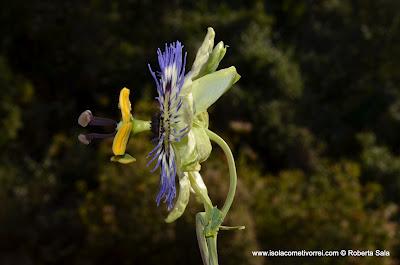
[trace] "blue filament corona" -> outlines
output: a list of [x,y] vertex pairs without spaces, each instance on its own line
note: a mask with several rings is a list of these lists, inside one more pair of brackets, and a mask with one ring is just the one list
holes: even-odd
[[168,210],[172,209],[176,195],[176,186],[175,182],[177,173],[176,159],[174,149],[172,143],[180,141],[187,133],[187,127],[182,129],[177,129],[177,125],[180,121],[179,111],[183,104],[180,95],[185,78],[186,52],[183,56],[183,45],[177,41],[166,45],[164,52],[159,49],[157,51],[160,70],[155,73],[149,65],[148,66],[151,74],[155,81],[158,95],[156,98],[159,104],[160,110],[158,132],[158,136],[154,140],[156,144],[155,148],[149,153],[150,160],[147,165],[155,162],[152,172],[160,167],[160,190],[156,199],[157,205],[159,205],[162,199],[167,205]]

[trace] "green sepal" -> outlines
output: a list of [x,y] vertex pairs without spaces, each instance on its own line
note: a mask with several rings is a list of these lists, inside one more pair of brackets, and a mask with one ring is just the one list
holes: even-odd
[[212,150],[212,146],[209,138],[207,134],[206,129],[196,124],[194,124],[191,129],[186,136],[182,138],[180,142],[173,143],[177,161],[176,162],[181,171],[185,172],[188,171],[199,171],[201,167],[200,163],[206,160],[209,156]]
[[173,143],[173,145],[177,161],[176,162],[177,165],[181,172],[201,170],[200,169],[198,163],[198,157],[196,149],[196,141],[195,136],[192,130],[190,130],[189,133],[178,142]]
[[170,212],[165,220],[166,223],[171,223],[178,219],[184,212],[188,203],[190,195],[190,183],[188,175],[186,172],[182,174],[181,175],[179,179],[179,192],[178,197],[175,203],[174,207]]
[[182,172],[199,171],[201,167],[200,163],[206,160],[209,156],[212,150],[212,146],[209,138],[206,131],[208,127],[208,112],[202,112],[195,116],[196,117],[191,117],[192,122],[190,128],[191,128],[186,136],[181,139],[181,141],[173,143],[174,150],[176,155],[176,162],[179,168]]
[[191,131],[193,132],[196,142],[197,161],[200,163],[203,162],[208,159],[212,150],[212,146],[209,138],[207,134],[205,129],[201,127],[194,125],[196,126],[193,126]]
[[199,113],[194,117],[193,122],[194,124],[205,129],[207,129],[209,126],[209,116],[207,111]]
[[136,161],[136,159],[130,155],[126,153],[124,155],[116,156],[112,156],[110,159],[110,161],[114,162],[118,162],[122,164],[128,164]]
[[192,85],[193,100],[193,104],[195,111],[195,115],[205,111],[216,101],[235,83],[240,79],[240,75],[237,73],[236,68],[233,66],[228,68],[217,71],[213,73],[209,74],[194,81]]

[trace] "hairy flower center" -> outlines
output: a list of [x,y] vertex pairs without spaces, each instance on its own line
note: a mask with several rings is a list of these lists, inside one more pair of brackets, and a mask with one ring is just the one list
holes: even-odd
[[151,123],[151,131],[153,135],[154,138],[159,138],[160,134],[160,120],[161,114],[159,111],[152,116]]

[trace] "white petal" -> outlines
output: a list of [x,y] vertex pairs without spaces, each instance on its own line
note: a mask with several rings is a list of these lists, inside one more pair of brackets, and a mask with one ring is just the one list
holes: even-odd
[[200,203],[205,203],[203,204],[208,205],[212,206],[212,203],[208,195],[207,187],[206,186],[202,178],[202,177],[198,171],[192,171],[194,172],[189,172],[189,177],[191,184],[191,185],[195,192],[196,198]]
[[174,206],[174,207],[169,214],[165,220],[165,222],[169,223],[173,222],[177,219],[183,214],[186,207],[188,203],[190,195],[190,187],[191,187],[189,179],[188,174],[189,173],[185,172],[180,176],[179,181],[179,194]]

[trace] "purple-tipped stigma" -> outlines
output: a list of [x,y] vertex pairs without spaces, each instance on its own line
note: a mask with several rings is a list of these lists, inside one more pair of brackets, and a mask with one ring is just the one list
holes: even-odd
[[111,119],[93,116],[92,112],[89,110],[84,110],[86,111],[82,112],[78,118],[78,124],[82,126],[83,127],[87,127],[88,125],[93,126],[115,127],[114,128],[114,132],[110,133],[83,133],[78,135],[78,140],[82,143],[86,145],[90,144],[91,143],[93,139],[101,139],[114,137],[116,133],[117,122]]
[[115,136],[116,132],[112,132],[114,133],[109,133],[105,134],[101,133],[83,133],[78,135],[78,140],[82,143],[86,145],[90,144],[94,139],[100,139],[111,138]]
[[86,111],[82,112],[78,119],[78,124],[82,126],[83,127],[85,127],[89,125],[92,126],[117,126],[117,122],[111,119],[93,116],[92,112],[89,110],[84,110]]

